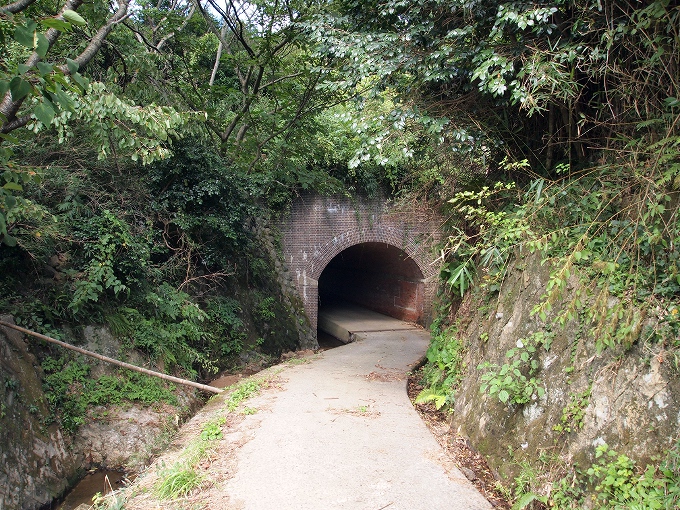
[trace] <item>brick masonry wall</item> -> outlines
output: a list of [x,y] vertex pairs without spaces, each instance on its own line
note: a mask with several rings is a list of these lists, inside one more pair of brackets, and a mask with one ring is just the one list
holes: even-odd
[[432,314],[431,305],[436,289],[439,266],[436,260],[435,247],[441,238],[441,218],[431,211],[418,204],[393,204],[381,199],[368,199],[361,197],[323,197],[309,193],[300,197],[292,203],[289,213],[283,218],[280,226],[284,262],[287,278],[297,287],[312,329],[316,330],[318,315],[318,279],[330,261],[345,249],[361,243],[372,242],[386,243],[403,251],[416,263],[423,276],[424,310],[422,323],[429,324]]

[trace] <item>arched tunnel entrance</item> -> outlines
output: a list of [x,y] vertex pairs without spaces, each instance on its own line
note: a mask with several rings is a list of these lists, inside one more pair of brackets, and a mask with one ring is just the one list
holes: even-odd
[[328,263],[318,279],[319,305],[319,315],[323,313],[324,308],[343,303],[349,303],[408,322],[423,323],[424,317],[425,280],[417,263],[402,250],[389,244],[376,242],[365,242],[350,247],[341,252]]

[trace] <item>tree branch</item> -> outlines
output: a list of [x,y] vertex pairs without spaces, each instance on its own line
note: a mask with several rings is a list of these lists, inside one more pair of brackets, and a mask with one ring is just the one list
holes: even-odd
[[280,77],[272,80],[261,86],[260,90],[263,90],[282,81],[298,77],[299,76],[303,75],[302,71],[297,73],[291,74],[283,76]]
[[[117,10],[92,38],[84,50],[74,60],[81,68],[85,67],[98,52],[106,38],[116,25],[126,19],[130,0],[119,0]],[[8,91],[0,104],[0,112],[6,120],[0,129],[1,133],[8,133],[15,129],[25,126],[31,116],[24,116],[18,119],[16,116],[24,102],[26,98],[14,101],[11,96],[11,92]],[[82,4],[84,0],[67,0],[59,13],[55,18],[63,20],[63,13],[67,10],[75,10]],[[61,32],[53,28],[46,30],[45,36],[49,44],[48,51],[52,48]],[[29,67],[35,66],[41,59],[37,52],[33,52],[24,64]],[[58,68],[66,75],[71,74],[67,66],[63,65]]]
[[[243,24],[239,17],[239,10],[234,6],[233,2],[229,1],[229,5],[234,13],[233,17],[223,10],[219,4],[213,0],[207,0],[210,5],[222,18],[226,25],[250,57],[256,57],[255,53],[244,37],[244,31]],[[213,18],[208,14],[200,3],[200,0],[193,0],[196,4],[213,33],[222,41],[226,48],[227,42],[221,38],[220,32],[215,25]]]
[[11,121],[9,121],[2,125],[0,129],[0,133],[6,134],[14,130],[25,126],[29,122],[31,117],[28,115],[17,118],[16,117]]
[[[244,101],[241,109],[228,126],[221,137],[223,142],[225,142],[229,139],[239,122],[248,112],[251,105],[260,91],[260,83],[265,70],[263,66],[259,66],[257,75],[251,91],[248,91],[248,82],[244,83],[242,87],[242,92],[244,96]],[[245,132],[250,125],[246,124],[239,129],[236,142],[240,143],[245,135]],[[252,68],[250,68],[248,76],[248,81],[250,81],[250,77],[252,74]]]
[[309,83],[294,115],[282,128],[272,133],[262,141],[258,143],[257,150],[257,154],[249,166],[249,171],[251,171],[258,160],[260,159],[262,150],[266,144],[267,144],[276,137],[290,129],[295,123],[307,113],[314,111],[313,107],[305,111],[306,106],[308,105],[312,97],[320,76],[321,75],[316,75]]
[[[215,79],[219,66],[220,61],[224,46],[221,39],[220,39],[213,68],[209,82],[209,86],[212,87],[214,83]],[[222,28],[221,34],[222,38],[226,37],[226,32],[227,28],[226,25]]]
[[[84,68],[98,52],[106,38],[117,24],[122,23],[128,16],[129,0],[118,0],[118,9],[98,31],[88,44],[84,51],[73,60],[78,63],[80,69]],[[61,66],[61,70],[68,75],[68,68],[65,66]]]
[[35,2],[37,0],[18,0],[15,2],[4,6],[0,6],[0,13],[8,13],[15,14],[22,11]]
[[[12,131],[7,127],[15,122],[17,114],[25,99],[14,101],[11,96],[11,92],[7,91],[0,106],[0,115],[4,116],[5,121],[0,130],[3,134]],[[76,10],[83,2],[83,0],[67,0],[58,14],[55,19],[63,20],[63,13],[67,10]],[[46,31],[45,36],[48,42],[48,50],[53,46],[61,32],[53,28],[50,28]],[[32,67],[36,65],[41,59],[37,52],[33,52],[26,61],[25,65]]]
[[159,52],[166,42],[176,35],[177,32],[182,32],[189,22],[192,16],[194,15],[196,7],[195,4],[191,4],[190,10],[187,15],[184,21],[178,30],[171,32],[162,38],[156,46],[156,50]]
[[140,43],[148,47],[150,50],[155,51],[156,47],[153,43],[149,42],[144,35],[133,26],[128,23],[124,22],[122,24],[130,30],[135,36]]

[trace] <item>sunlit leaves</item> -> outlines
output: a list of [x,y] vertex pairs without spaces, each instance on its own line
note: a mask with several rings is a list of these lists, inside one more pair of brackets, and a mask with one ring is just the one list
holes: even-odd
[[457,294],[462,298],[466,291],[472,286],[476,272],[474,261],[471,259],[467,259],[456,265],[445,264],[442,270],[446,284]]
[[68,21],[57,18],[49,18],[40,20],[41,25],[47,28],[52,28],[56,30],[62,31],[62,32],[70,30],[73,26]]
[[494,95],[502,96],[508,88],[507,77],[513,74],[514,68],[513,62],[509,59],[496,53],[492,50],[487,50],[479,54],[474,60],[477,65],[472,74],[472,80],[478,80],[480,90],[488,92]]
[[68,9],[63,12],[63,18],[67,21],[77,26],[82,26],[87,24],[84,18],[75,11]]
[[[49,59],[50,45],[55,39],[54,31],[66,32],[89,24],[84,17],[72,10],[66,10],[56,17],[40,8],[29,11],[23,11],[3,20],[0,32],[0,47],[5,65],[0,70],[0,95],[5,98],[4,111],[0,121],[8,131],[26,127],[30,133],[40,133],[53,128],[57,140],[62,143],[68,139],[74,123],[86,123],[92,126],[92,141],[100,144],[99,155],[104,158],[113,152],[146,163],[168,156],[171,139],[180,136],[179,129],[189,119],[172,109],[153,106],[143,108],[116,97],[101,84],[92,85],[90,80],[79,73],[79,65],[74,59],[81,52],[80,39],[75,43],[62,37],[57,51]],[[35,172],[17,164],[13,159],[17,144],[25,143],[27,133],[25,129],[22,135],[14,136],[7,133],[0,135],[0,242],[10,246],[16,245],[23,227],[17,227],[22,221],[35,219],[42,214],[37,206],[21,198],[25,183],[32,180]],[[88,20],[100,15],[96,12],[87,11]],[[49,41],[45,33],[51,33]]]
[[[553,16],[559,9],[553,6],[549,7],[526,8],[526,6],[512,2],[505,4],[501,3],[498,7],[498,11],[497,18],[490,36],[492,37],[500,37],[503,30],[507,27],[513,26],[521,30],[530,29],[535,29],[538,31],[544,31],[550,35],[557,27],[553,20]],[[521,10],[522,6],[527,10]]]
[[[75,25],[83,25],[87,22],[74,11],[65,10],[62,17],[47,17],[37,22],[33,19],[27,18],[22,12],[9,20],[14,26],[12,37],[14,42],[35,53],[33,57],[23,62],[14,62],[14,71],[10,68],[0,75],[0,94],[4,95],[9,90],[11,101],[24,106],[22,111],[24,116],[28,115],[44,126],[50,126],[61,107],[67,110],[72,110],[72,102],[67,97],[66,90],[75,91],[73,82],[69,81],[59,67],[51,63],[39,60],[45,58],[50,48],[50,43],[40,28],[68,31]],[[77,73],[78,65],[69,60],[68,65],[72,80],[79,85],[82,92],[87,82]],[[5,154],[0,160],[0,163],[9,156]],[[4,41],[3,48],[8,43]],[[2,117],[2,121],[9,120]]]
[[[107,92],[102,83],[92,83],[88,89],[88,94],[80,98],[73,98],[79,103],[75,109],[77,116],[92,126],[92,133],[99,143],[99,158],[106,158],[114,149],[127,155],[134,161],[140,160],[144,165],[166,157],[171,153],[166,143],[170,138],[179,136],[179,129],[187,123],[192,115],[179,113],[174,108],[154,106],[141,107]],[[200,114],[195,118],[200,119]]]

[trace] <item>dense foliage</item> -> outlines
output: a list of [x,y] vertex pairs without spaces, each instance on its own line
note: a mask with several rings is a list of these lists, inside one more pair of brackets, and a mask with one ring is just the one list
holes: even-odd
[[596,2],[572,0],[529,2],[426,0],[407,2],[395,0],[370,2],[338,1],[340,12],[322,17],[312,31],[324,51],[339,60],[346,84],[357,85],[369,80],[375,89],[397,89],[401,102],[430,130],[441,134],[440,143],[458,150],[485,143],[489,149],[503,143],[503,150],[529,157],[536,170],[551,172],[559,162],[589,164],[603,157],[601,149],[621,148],[632,140],[647,136],[649,141],[671,144],[677,107],[678,67],[678,12],[669,1],[657,1],[638,6],[619,2]]
[[[320,72],[298,25],[319,7],[314,3],[267,3],[226,6],[180,2],[91,4],[70,0],[62,5],[19,1],[0,7],[0,126],[0,225],[3,307],[24,324],[57,336],[61,323],[106,322],[118,336],[143,351],[167,369],[205,376],[251,345],[273,354],[296,346],[296,339],[276,329],[295,331],[274,287],[269,253],[252,241],[258,218],[269,216],[268,205],[285,203],[293,189],[338,186],[314,162],[324,157],[313,142],[326,136],[327,127],[314,118],[334,96],[314,93]],[[278,315],[280,326],[271,325],[271,315]],[[264,309],[268,321],[260,321]]]
[[[169,369],[203,377],[227,357],[252,347],[273,353],[295,346],[295,339],[273,333],[268,323],[294,320],[279,301],[270,256],[255,239],[261,221],[301,190],[397,194],[407,200],[428,199],[443,205],[451,216],[442,275],[450,296],[462,296],[476,284],[492,294],[500,290],[509,260],[523,250],[539,251],[554,268],[546,295],[535,305],[535,315],[555,328],[578,318],[590,334],[594,353],[640,340],[678,353],[680,282],[680,228],[678,218],[680,179],[680,9],[671,1],[628,2],[579,0],[504,1],[454,0],[262,0],[220,3],[212,0],[53,2],[19,0],[0,6],[0,306],[26,325],[58,336],[57,326],[91,321],[107,323],[116,335]],[[464,346],[450,329],[440,326],[428,356],[427,387],[421,398],[445,407],[453,402]],[[520,368],[546,340],[531,337],[501,366],[483,365],[488,390],[501,401],[518,404],[541,391],[540,380]],[[573,273],[584,279],[583,289],[568,305],[553,311]],[[523,375],[502,384],[516,370]]]

